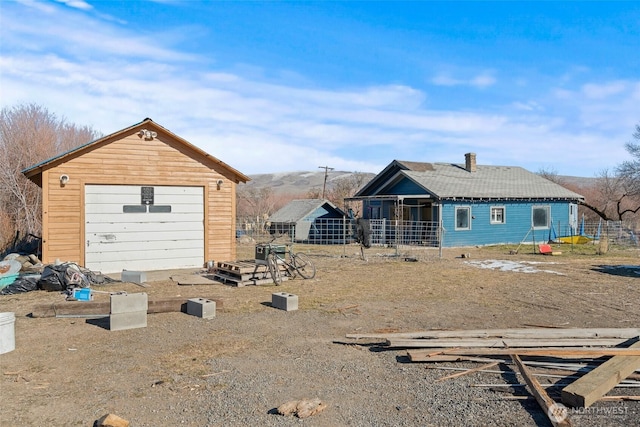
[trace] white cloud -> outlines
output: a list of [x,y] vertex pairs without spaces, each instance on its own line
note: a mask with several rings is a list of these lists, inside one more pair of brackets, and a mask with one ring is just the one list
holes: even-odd
[[493,85],[497,82],[490,72],[484,72],[484,73],[474,76],[468,79],[455,78],[446,73],[438,74],[431,79],[431,83],[438,86],[469,86],[482,89]]
[[585,84],[582,88],[582,92],[587,98],[592,99],[601,99],[620,94],[621,92],[629,90],[629,83],[624,81],[615,81],[613,82],[609,82],[597,84],[593,83]]
[[494,85],[496,83],[496,79],[492,76],[487,74],[483,74],[475,77],[470,81],[470,85],[475,87],[482,88],[483,88]]
[[525,102],[517,101],[512,104],[512,105],[516,110],[533,111],[539,111],[544,109],[538,102],[534,101],[527,101]]
[[72,8],[76,8],[82,10],[89,10],[93,9],[93,6],[84,1],[80,0],[55,0],[58,2],[66,5]]
[[[395,157],[406,160],[462,162],[464,152],[476,151],[479,164],[516,165],[535,171],[542,165],[554,167],[559,173],[592,176],[596,171],[613,166],[625,158],[624,145],[639,117],[640,81],[593,81],[542,90],[526,96],[513,96],[489,107],[478,101],[462,109],[445,108],[432,101],[426,89],[395,82],[335,88],[308,84],[306,76],[266,80],[259,66],[200,66],[210,59],[182,53],[164,41],[170,37],[157,28],[153,35],[138,33],[111,22],[59,6],[54,8],[28,2],[36,22],[4,19],[0,37],[7,42],[0,53],[1,80],[3,89],[2,106],[34,101],[75,123],[92,126],[108,134],[148,117],[245,173],[316,169],[319,163],[339,169],[378,172]],[[466,90],[471,101],[479,93],[476,88],[490,90],[497,82],[490,70],[463,79],[444,73],[434,76],[432,84]],[[270,75],[293,76],[295,72],[274,70]],[[529,88],[535,80],[523,78]]]

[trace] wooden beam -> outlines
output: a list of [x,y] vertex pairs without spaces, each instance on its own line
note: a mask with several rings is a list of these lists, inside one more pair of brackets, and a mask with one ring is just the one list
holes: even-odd
[[550,348],[518,348],[514,349],[498,348],[451,349],[442,349],[437,353],[435,349],[425,350],[410,350],[407,352],[411,361],[416,362],[421,362],[424,356],[428,357],[439,354],[469,356],[486,356],[491,355],[496,356],[513,354],[516,350],[519,356],[547,356],[573,358],[590,358],[608,356],[640,356],[640,349],[634,348],[605,348],[601,347],[583,348]]
[[513,328],[511,329],[491,329],[469,330],[437,330],[397,333],[347,334],[345,337],[355,339],[384,339],[407,338],[516,338],[522,339],[529,338],[545,339],[568,338],[633,338],[640,335],[640,328],[528,328]]
[[[637,369],[640,369],[640,356],[617,356],[608,360],[598,367],[583,376],[562,390],[561,394],[562,402],[566,405],[574,407],[589,407]],[[628,348],[633,349],[638,349],[640,352],[640,340]]]
[[[78,301],[66,301],[58,303],[36,305],[30,315],[35,318],[41,318],[61,316],[62,317],[66,316],[91,317],[109,316],[110,312],[110,301],[88,301],[84,302]],[[148,314],[156,313],[175,312],[186,312],[186,307],[188,298],[182,297],[172,297],[168,298],[148,298]],[[216,308],[221,309],[223,304],[223,300],[219,298],[206,298],[216,302]]]
[[559,339],[525,339],[481,338],[469,338],[459,339],[451,338],[449,339],[393,339],[387,340],[388,346],[394,348],[461,348],[478,347],[489,348],[494,347],[498,348],[507,347],[563,347],[602,346],[613,346],[618,345],[625,341],[619,338],[595,338],[575,339],[571,338]]
[[459,377],[470,374],[475,372],[482,371],[489,369],[496,366],[503,362],[493,362],[474,368],[465,370],[457,373],[442,377],[435,381],[438,382]]
[[571,424],[568,418],[568,412],[564,406],[558,404],[551,398],[533,375],[529,371],[517,354],[512,354],[511,357],[536,400],[547,416],[553,426],[569,427]]

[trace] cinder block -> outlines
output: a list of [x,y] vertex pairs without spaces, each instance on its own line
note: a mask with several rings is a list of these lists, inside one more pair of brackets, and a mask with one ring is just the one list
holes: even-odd
[[110,296],[110,313],[114,314],[136,312],[142,312],[146,313],[148,309],[148,297],[147,293],[135,293],[133,294],[114,294]]
[[142,283],[146,282],[146,273],[144,272],[123,270],[121,274],[121,282],[138,283]]
[[109,318],[110,323],[109,328],[111,331],[126,330],[128,329],[143,328],[147,326],[147,310],[143,311],[111,314]]
[[284,292],[277,293],[272,293],[272,305],[273,307],[287,311],[292,311],[298,309],[298,296]]
[[215,301],[210,300],[202,298],[195,298],[187,300],[187,314],[192,315],[203,318],[210,319],[215,317],[216,307]]

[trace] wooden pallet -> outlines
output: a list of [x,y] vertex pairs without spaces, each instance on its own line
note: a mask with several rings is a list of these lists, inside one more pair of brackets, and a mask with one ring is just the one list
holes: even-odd
[[[218,267],[213,277],[218,281],[240,287],[248,285],[268,285],[273,283],[268,267],[265,265],[255,263],[253,260],[218,262]],[[280,265],[280,269],[284,271],[285,267]],[[283,280],[287,279],[286,275]]]
[[218,270],[222,270],[239,274],[250,273],[248,274],[259,273],[269,272],[267,265],[258,264],[253,260],[242,260],[240,261],[218,262]]
[[[221,272],[217,272],[215,275],[215,279],[223,283],[232,285],[237,287],[241,287],[249,285],[273,285],[274,283],[270,276],[262,277],[255,277],[247,279],[242,280],[237,277],[225,274]],[[283,281],[288,279],[287,277],[283,277]]]

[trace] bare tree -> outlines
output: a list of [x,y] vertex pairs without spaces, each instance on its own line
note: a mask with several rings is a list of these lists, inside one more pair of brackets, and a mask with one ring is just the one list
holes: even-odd
[[638,142],[628,142],[625,146],[632,159],[623,162],[613,171],[605,170],[600,173],[596,193],[591,200],[587,200],[582,204],[606,220],[628,220],[636,217],[640,211],[640,124],[636,124],[633,136]]
[[238,188],[237,195],[237,216],[239,221],[243,223],[245,227],[249,227],[259,231],[263,230],[268,217],[274,212],[275,206],[274,194],[272,189],[268,187],[256,188],[244,186]]
[[543,168],[537,171],[536,174],[548,180],[557,184],[562,185],[564,186],[564,182],[563,180],[559,175],[556,169],[550,168],[551,169]]
[[333,181],[328,196],[329,200],[341,209],[345,210],[345,199],[354,195],[362,186],[368,182],[366,173],[355,172],[345,177],[341,177]]
[[0,158],[2,162],[0,166],[0,233],[0,249],[6,249],[18,231],[24,236],[30,234],[41,235],[41,189],[24,177],[22,170],[51,157],[97,138],[99,134],[91,128],[67,123],[64,118],[58,118],[43,107],[33,104],[25,104],[10,108],[6,107],[0,111]]

